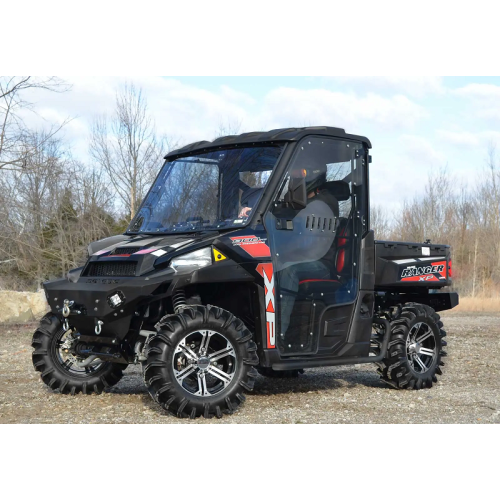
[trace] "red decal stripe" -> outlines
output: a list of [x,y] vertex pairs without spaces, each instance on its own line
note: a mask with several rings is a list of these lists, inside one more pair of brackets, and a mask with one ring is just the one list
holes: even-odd
[[299,285],[302,285],[308,283],[322,282],[333,283],[339,283],[339,281],[335,280],[325,280],[317,279],[313,279],[311,280],[305,280],[300,282]]
[[231,237],[234,246],[239,246],[246,252],[254,258],[262,258],[271,257],[271,252],[269,246],[262,239],[257,237],[254,234],[249,236],[241,237]]
[[266,306],[267,336],[267,349],[276,349],[276,325],[275,302],[274,271],[273,266],[274,264],[269,263],[265,264],[258,264],[257,271],[264,279],[264,284],[266,296],[265,300]]
[[422,282],[435,281],[439,281],[439,278],[431,274],[431,275],[416,276],[412,277],[404,278],[400,281],[407,282]]

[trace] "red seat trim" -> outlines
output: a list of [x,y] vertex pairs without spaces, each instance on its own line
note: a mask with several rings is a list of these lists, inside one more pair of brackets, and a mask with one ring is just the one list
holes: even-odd
[[346,253],[345,249],[341,249],[338,254],[337,259],[337,272],[341,274],[344,269],[345,265],[345,261]]
[[327,280],[317,279],[313,279],[311,280],[305,280],[300,282],[299,285],[299,286],[307,283],[322,282],[339,283],[340,283],[339,281],[335,280]]

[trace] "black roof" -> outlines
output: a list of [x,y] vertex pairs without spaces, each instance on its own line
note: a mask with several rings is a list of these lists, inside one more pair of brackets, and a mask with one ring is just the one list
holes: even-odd
[[321,135],[361,142],[371,149],[371,142],[365,137],[348,134],[342,129],[330,127],[308,127],[304,128],[297,128],[279,129],[266,132],[255,132],[234,136],[222,137],[217,139],[212,142],[206,141],[197,142],[171,152],[164,158],[169,159],[174,159],[177,157],[196,152],[199,153],[209,150],[220,148],[231,147],[242,145],[261,143],[284,142],[296,142],[310,135]]

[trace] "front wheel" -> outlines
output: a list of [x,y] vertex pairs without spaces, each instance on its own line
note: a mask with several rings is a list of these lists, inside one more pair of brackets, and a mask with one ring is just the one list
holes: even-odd
[[438,381],[437,376],[442,374],[441,367],[445,365],[441,359],[447,355],[443,349],[447,344],[444,339],[446,334],[439,316],[434,310],[427,306],[419,304],[407,304],[402,309],[398,317],[391,322],[391,336],[387,356],[379,366],[379,372],[382,379],[389,385],[397,389],[403,389],[418,390],[432,387]]
[[215,307],[192,306],[185,308],[178,314],[167,317],[157,325],[158,334],[149,341],[147,349],[147,360],[143,363],[145,383],[151,396],[166,410],[179,418],[215,417],[222,418],[224,413],[233,414],[245,400],[243,390],[252,391],[257,373],[254,367],[258,365],[257,348],[252,339],[252,335],[241,321],[228,312]]
[[43,381],[51,390],[73,395],[81,393],[88,395],[93,394],[101,394],[104,390],[117,384],[122,379],[124,366],[101,361],[95,357],[91,358],[80,355],[78,351],[79,343],[71,331],[66,331],[60,318],[52,314],[48,314],[41,320],[40,324],[33,337],[32,344],[34,351],[32,355],[33,364],[36,371],[40,372]]

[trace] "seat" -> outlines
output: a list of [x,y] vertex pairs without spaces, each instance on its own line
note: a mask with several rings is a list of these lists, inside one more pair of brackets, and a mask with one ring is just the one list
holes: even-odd
[[346,274],[350,277],[352,274],[352,254],[351,245],[349,245],[350,238],[348,220],[349,219],[341,218],[338,225],[336,240],[336,247],[335,268],[338,276],[342,281],[342,277],[347,277]]
[[[350,252],[347,238],[348,234],[348,220],[343,218],[337,221],[337,232],[335,240],[331,250],[322,260],[328,268],[332,270],[331,275],[329,279],[317,279],[313,276],[302,279],[299,284],[299,295],[315,295],[323,296],[327,293],[334,293],[343,286],[344,282],[342,276],[349,267]],[[332,208],[338,217],[339,209],[339,202],[349,200],[351,195],[349,183],[343,181],[330,181],[322,185],[318,192],[318,196],[324,198],[329,205],[335,204]]]
[[[335,239],[330,249],[324,257],[320,260],[330,271],[329,277],[309,275],[302,277],[299,283],[299,295],[311,297],[323,297],[328,294],[333,293],[342,285],[335,275],[336,239]],[[317,190],[317,197],[328,205],[332,210],[336,219],[338,218],[339,210],[339,203],[335,193],[339,194],[339,190],[335,183],[326,183]]]
[[328,191],[331,195],[335,197],[338,202],[345,201],[349,200],[351,196],[350,187],[348,183],[344,181],[330,181],[325,183],[322,187],[322,189]]
[[[336,303],[347,302],[351,299],[348,291],[352,286],[352,252],[350,243],[348,219],[343,218],[339,220],[337,228],[337,233],[334,244],[332,248],[334,259],[327,264],[332,271],[329,279],[319,279],[313,276],[303,277],[299,283],[299,295],[315,298],[324,298],[326,302]],[[327,297],[333,293],[333,297]]]

